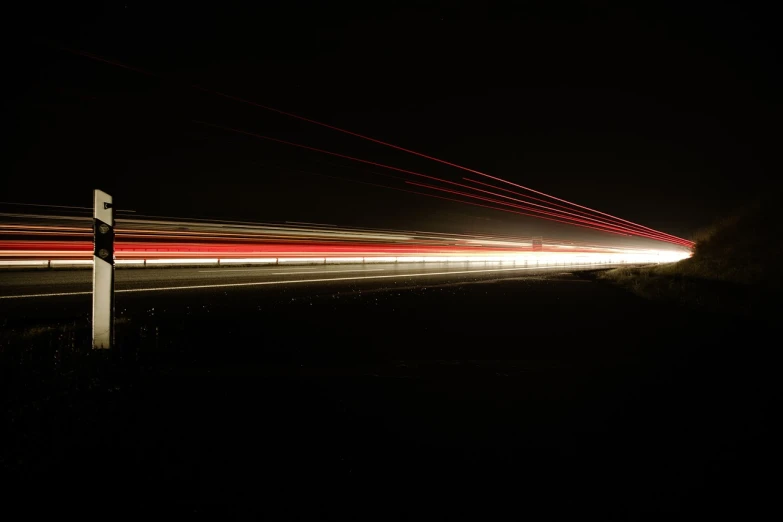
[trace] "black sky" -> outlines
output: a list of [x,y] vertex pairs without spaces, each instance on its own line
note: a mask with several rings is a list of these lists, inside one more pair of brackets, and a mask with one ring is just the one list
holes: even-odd
[[[457,180],[463,172],[185,87],[195,83],[300,114],[452,161],[685,237],[764,187],[779,171],[780,78],[777,41],[771,13],[736,7],[611,8],[589,3],[505,10],[480,7],[345,10],[318,4],[264,2],[254,8],[169,6],[129,1],[86,7],[47,7],[21,13],[5,44],[3,201],[89,205],[89,191],[97,186],[114,193],[119,202],[140,212],[180,216],[326,222],[347,225],[516,231],[523,222],[514,216],[338,180],[328,176],[399,186],[399,182],[373,173],[384,171],[209,128],[191,120],[205,120]],[[60,47],[75,48],[161,73],[164,79],[137,74],[63,51]]]

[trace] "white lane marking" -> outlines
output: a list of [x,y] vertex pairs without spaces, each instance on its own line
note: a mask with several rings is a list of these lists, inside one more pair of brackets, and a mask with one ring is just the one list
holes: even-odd
[[55,297],[64,296],[87,295],[92,295],[93,291],[85,291],[81,292],[54,293],[41,294],[19,295],[4,296],[0,296],[0,299],[30,298],[39,297]]
[[[337,273],[358,272],[383,271],[388,269],[380,268],[375,268],[371,269],[338,270],[315,271],[311,270],[307,271],[283,272],[274,272],[269,275],[280,275],[303,274]],[[205,270],[200,270],[199,273],[233,272],[263,272],[269,270],[261,268],[259,269],[227,269]]]
[[[412,277],[421,277],[443,275],[479,273],[487,273],[528,270],[558,270],[568,272],[571,268],[586,267],[596,267],[592,263],[582,265],[573,265],[566,267],[522,267],[495,269],[438,272],[409,274],[399,274],[363,276],[295,280],[272,281],[241,283],[233,283],[168,287],[160,287],[116,290],[115,293],[130,293],[197,289],[241,287],[275,285],[335,281],[382,279]],[[66,293],[37,294],[5,296],[0,296],[0,299],[9,299],[64,296],[81,295],[91,294],[93,292],[70,292]]]

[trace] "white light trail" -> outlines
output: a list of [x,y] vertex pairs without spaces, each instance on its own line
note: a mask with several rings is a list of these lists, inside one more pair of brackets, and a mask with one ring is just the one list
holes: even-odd
[[[679,261],[690,256],[689,252],[665,251],[647,251],[649,252],[613,253],[546,253],[524,254],[446,256],[402,256],[377,258],[369,257],[307,257],[285,258],[165,258],[118,260],[116,264],[131,267],[140,267],[145,265],[168,266],[243,264],[244,265],[296,264],[301,265],[334,264],[399,263],[451,263],[455,262],[512,263],[535,263],[539,265],[564,264],[585,261],[596,263],[628,264],[645,263],[666,263]],[[92,267],[92,260],[75,260],[53,259],[51,260],[16,260],[0,261],[0,268],[28,267]]]
[[[362,276],[290,280],[268,281],[237,283],[225,283],[215,284],[144,288],[115,290],[115,293],[130,293],[175,291],[205,289],[250,287],[262,286],[328,282],[333,281],[351,281],[389,279],[395,278],[400,279],[436,276],[493,273],[530,270],[562,270],[566,267],[548,266],[550,267],[521,267],[434,272]],[[74,292],[1,296],[0,299],[19,299],[26,298],[71,296],[92,294],[91,292]],[[596,265],[590,264],[572,265],[568,268],[592,267]]]

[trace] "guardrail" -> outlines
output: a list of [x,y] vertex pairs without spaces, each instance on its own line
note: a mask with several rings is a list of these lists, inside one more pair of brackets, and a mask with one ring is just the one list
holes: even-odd
[[[667,259],[657,255],[647,256],[565,255],[555,256],[408,256],[386,257],[323,257],[249,258],[165,258],[143,259],[121,259],[114,262],[117,268],[195,267],[202,266],[219,267],[234,266],[309,265],[391,263],[493,263],[513,265],[552,267],[557,266],[586,265],[606,265],[671,262],[676,259]],[[50,260],[0,260],[0,269],[92,269],[94,260],[80,260],[52,259]]]

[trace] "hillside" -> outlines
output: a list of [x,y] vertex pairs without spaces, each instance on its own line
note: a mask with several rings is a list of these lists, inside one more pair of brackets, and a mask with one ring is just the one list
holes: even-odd
[[783,224],[779,214],[783,200],[780,190],[774,190],[737,210],[729,216],[697,234],[693,257],[676,263],[650,267],[614,269],[600,274],[600,278],[617,283],[646,298],[662,299],[700,308],[745,315],[767,315],[779,307],[776,295],[783,285],[782,272],[778,266],[783,254]]

